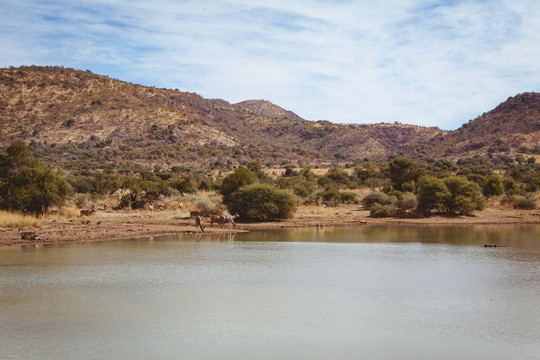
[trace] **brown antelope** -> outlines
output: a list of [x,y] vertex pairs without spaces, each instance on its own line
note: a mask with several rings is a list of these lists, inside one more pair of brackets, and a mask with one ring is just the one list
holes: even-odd
[[236,230],[236,225],[234,219],[238,218],[239,216],[240,215],[236,213],[235,215],[221,215],[221,216],[223,223],[224,224],[228,224],[229,226],[230,229],[232,224]]
[[220,224],[220,225],[224,223],[223,219],[221,215],[211,215],[211,225],[213,225],[215,223]]
[[80,216],[90,216],[94,214],[95,212],[95,210],[93,208],[89,210],[83,209],[80,210]]
[[25,232],[20,228],[19,227],[18,233],[22,240],[40,240],[40,237],[34,232]]

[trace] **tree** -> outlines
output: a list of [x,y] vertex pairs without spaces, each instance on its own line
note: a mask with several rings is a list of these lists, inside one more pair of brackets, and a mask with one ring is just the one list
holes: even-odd
[[424,216],[430,216],[432,210],[437,209],[441,207],[445,198],[448,194],[448,189],[443,181],[432,176],[426,175],[418,179],[418,184],[417,195],[418,201],[417,212]]
[[270,185],[266,184],[252,184],[241,188],[233,193],[230,199],[228,206],[230,212],[239,214],[241,219],[257,221],[268,221],[292,218],[297,208],[298,200],[294,195],[287,191],[274,188]]
[[171,186],[175,189],[182,193],[195,193],[197,190],[198,185],[196,180],[193,176],[186,174],[180,176],[171,183]]
[[413,161],[407,158],[403,157],[398,157],[391,162],[389,168],[390,179],[391,179],[394,190],[403,191],[403,185],[407,183],[407,191],[412,190],[410,186],[414,187],[415,184],[420,176],[424,174],[425,170],[420,168]]
[[29,157],[27,148],[25,144],[21,142],[14,142],[7,149],[5,155],[0,155],[0,208],[8,210],[26,212],[34,214],[37,216],[45,213],[52,205],[60,205],[68,194],[71,192],[71,187],[61,174]]
[[498,175],[497,174],[493,174],[488,177],[483,187],[483,192],[484,196],[488,199],[492,196],[497,196],[502,195],[505,193],[505,189],[502,178]]
[[232,173],[228,175],[223,179],[221,189],[220,191],[223,197],[223,203],[227,205],[229,204],[231,200],[232,194],[243,186],[249,185],[258,182],[258,178],[256,174],[247,168],[245,167],[239,167]]
[[445,213],[450,214],[462,214],[466,215],[471,213],[476,210],[483,210],[486,203],[478,184],[468,181],[465,177],[459,176],[453,176],[442,179],[447,188],[448,192],[443,200],[443,208]]

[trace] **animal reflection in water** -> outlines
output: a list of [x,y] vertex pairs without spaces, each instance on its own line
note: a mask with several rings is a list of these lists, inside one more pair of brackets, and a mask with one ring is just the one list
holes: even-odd
[[40,239],[39,235],[35,232],[26,231],[26,232],[19,228],[18,231],[18,235],[24,240],[40,240]]

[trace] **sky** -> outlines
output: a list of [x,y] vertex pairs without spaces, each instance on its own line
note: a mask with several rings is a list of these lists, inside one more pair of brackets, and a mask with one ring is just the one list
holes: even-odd
[[28,65],[55,65],[89,71],[128,82],[197,93],[206,98],[218,98],[234,103],[250,99],[264,99],[291,111],[308,120],[327,120],[337,123],[403,123],[454,129],[495,107],[509,97],[528,91],[540,92],[540,0],[355,0],[152,0],[0,0],[0,67]]

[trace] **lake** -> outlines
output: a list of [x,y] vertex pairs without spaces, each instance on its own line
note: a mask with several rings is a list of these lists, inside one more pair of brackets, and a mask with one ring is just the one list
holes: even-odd
[[[8,359],[277,359],[538,359],[540,352],[540,226],[370,227],[355,228],[300,229],[220,235],[169,236],[118,241],[0,249],[0,358]],[[499,247],[484,248],[489,243]]]

